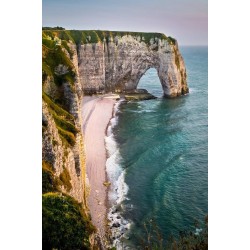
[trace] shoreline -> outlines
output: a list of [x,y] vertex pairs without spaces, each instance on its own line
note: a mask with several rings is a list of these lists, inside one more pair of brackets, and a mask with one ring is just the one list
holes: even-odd
[[106,162],[108,157],[108,153],[105,144],[105,139],[110,122],[113,117],[115,104],[120,97],[119,95],[111,95],[95,96],[84,96],[82,103],[82,126],[84,137],[84,142],[86,157],[86,172],[90,188],[89,196],[87,198],[87,204],[89,208],[92,222],[96,228],[102,245],[107,245],[108,220],[107,218],[108,210],[108,195],[109,185],[104,184],[109,182],[106,169]]

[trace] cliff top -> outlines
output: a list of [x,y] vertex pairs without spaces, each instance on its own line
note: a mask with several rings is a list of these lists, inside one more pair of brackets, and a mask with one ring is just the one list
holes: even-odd
[[139,39],[147,44],[149,44],[151,39],[155,40],[157,39],[166,40],[171,44],[175,44],[176,40],[173,38],[162,33],[139,32],[119,31],[94,30],[64,30],[60,27],[59,26],[60,29],[45,27],[44,26],[42,33],[43,38],[45,38],[45,39],[49,37],[53,38],[58,37],[59,39],[68,41],[70,40],[75,43],[78,44],[96,43],[105,41],[104,40],[104,39],[108,42],[112,40],[116,37],[122,37],[127,35],[131,35],[137,39],[139,38]]

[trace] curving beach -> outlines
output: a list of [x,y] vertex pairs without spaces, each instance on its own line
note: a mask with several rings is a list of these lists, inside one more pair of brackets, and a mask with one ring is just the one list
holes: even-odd
[[90,193],[88,197],[88,206],[90,210],[92,221],[96,227],[101,240],[104,240],[106,230],[107,214],[107,187],[103,184],[107,181],[106,170],[106,162],[107,158],[106,154],[105,141],[106,130],[113,113],[113,107],[119,97],[118,95],[106,95],[101,97],[95,96],[85,96],[82,105],[82,110],[83,130],[85,139],[86,165],[86,170],[90,188]]

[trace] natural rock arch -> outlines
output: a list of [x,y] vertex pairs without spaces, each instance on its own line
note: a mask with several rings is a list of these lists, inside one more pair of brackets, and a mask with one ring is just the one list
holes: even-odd
[[157,69],[153,67],[152,67],[148,69],[147,69],[145,73],[141,76],[137,85],[137,89],[144,89],[150,92],[150,90],[148,89],[150,85],[151,84],[149,79],[148,78],[149,74],[151,76],[149,77],[154,77],[153,84],[153,88],[157,90],[157,91],[161,91],[162,94],[163,92],[162,86],[161,84]]
[[107,42],[105,41],[94,44],[88,44],[80,45],[78,50],[79,76],[82,87],[85,93],[92,92],[119,92],[136,89],[140,79],[145,72],[150,68],[156,68],[163,90],[164,96],[169,97],[173,97],[188,93],[187,81],[186,80],[186,71],[183,59],[178,48],[177,42],[171,43],[167,40],[163,39],[152,40],[149,45],[131,35],[127,35],[122,37],[117,38],[115,42],[111,41]]

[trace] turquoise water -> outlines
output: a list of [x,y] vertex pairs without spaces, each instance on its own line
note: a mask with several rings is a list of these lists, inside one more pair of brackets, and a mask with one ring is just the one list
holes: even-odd
[[112,131],[120,153],[119,165],[125,170],[124,180],[128,187],[126,199],[122,201],[122,206],[121,216],[131,224],[128,234],[130,244],[138,245],[145,232],[142,224],[150,219],[154,219],[165,239],[171,234],[176,235],[182,230],[195,230],[194,224],[196,220],[203,222],[205,216],[208,212],[208,126],[207,116],[208,102],[207,79],[208,81],[207,47],[180,47],[186,65],[190,94],[174,99],[162,99],[162,88],[155,69],[149,69],[140,81],[138,88],[144,88],[158,97],[158,99],[136,102],[122,103],[117,114],[118,122]]

